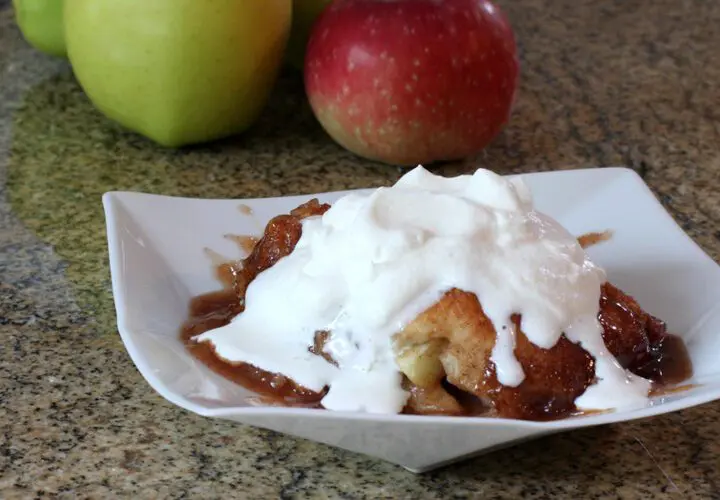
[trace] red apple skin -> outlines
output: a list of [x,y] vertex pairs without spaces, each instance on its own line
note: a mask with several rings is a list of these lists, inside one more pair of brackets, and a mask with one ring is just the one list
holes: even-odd
[[305,86],[312,109],[322,126],[334,140],[347,149],[363,157],[397,165],[412,165],[465,158],[478,153],[497,135],[508,121],[517,87],[519,68],[514,37],[506,16],[488,0],[336,0],[323,12],[314,25],[307,49],[305,67]]

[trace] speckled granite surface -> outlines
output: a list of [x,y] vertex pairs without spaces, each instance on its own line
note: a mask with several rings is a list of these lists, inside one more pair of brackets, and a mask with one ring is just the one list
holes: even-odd
[[[0,498],[47,496],[90,498],[234,498],[449,498],[453,497],[532,498],[720,498],[720,402],[649,420],[586,430],[546,438],[421,476],[382,462],[277,434],[195,416],[164,401],[145,384],[116,339],[99,194],[111,188],[195,196],[267,196],[382,185],[398,177],[399,170],[359,160],[331,143],[314,122],[304,102],[298,74],[285,74],[261,122],[244,137],[182,152],[162,150],[108,123],[92,109],[64,63],[34,52],[20,39],[7,1],[0,1]],[[520,0],[504,3],[522,47],[522,87],[511,127],[474,163],[510,172],[625,164],[637,170],[692,237],[715,259],[720,258],[720,91],[720,4],[711,1],[627,0],[613,2]],[[469,169],[470,163],[443,166],[449,174]]]

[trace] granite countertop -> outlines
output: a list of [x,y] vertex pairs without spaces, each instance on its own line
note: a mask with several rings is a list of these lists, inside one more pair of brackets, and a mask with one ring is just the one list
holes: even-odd
[[[720,402],[650,419],[555,435],[419,476],[384,462],[278,434],[194,415],[165,401],[146,384],[121,346],[115,328],[100,194],[117,189],[206,197],[256,197],[384,185],[399,177],[400,170],[359,159],[334,145],[311,118],[298,73],[285,72],[259,124],[242,137],[180,151],[163,150],[107,121],[92,108],[64,62],[38,53],[26,45],[13,23],[10,2],[0,0],[0,498],[47,496],[108,498],[121,495],[140,498],[239,497],[447,498],[451,497],[720,498]],[[511,125],[478,159],[441,166],[444,173],[456,173],[483,165],[502,173],[617,165],[628,165],[642,176],[676,220],[716,261],[720,256],[720,91],[720,3],[702,0],[628,0],[609,2],[582,0],[519,0],[502,2],[514,26],[522,52],[522,84]]]

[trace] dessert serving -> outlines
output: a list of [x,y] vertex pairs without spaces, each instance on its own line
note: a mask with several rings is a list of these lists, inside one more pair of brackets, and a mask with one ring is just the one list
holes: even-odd
[[[590,260],[580,242],[556,221],[534,209],[531,194],[521,178],[505,178],[481,168],[471,175],[443,179],[419,166],[402,177],[394,186],[345,196],[330,206],[313,200],[271,220],[245,260],[221,265],[218,272],[227,289],[194,298],[181,335],[191,353],[218,373],[259,394],[263,403],[361,412],[491,416],[536,420],[559,418],[583,412],[645,406],[653,389],[674,384],[690,377],[691,367],[682,340],[666,332],[665,323],[645,312],[635,300],[607,282],[605,272]],[[604,239],[597,235],[584,243]]]

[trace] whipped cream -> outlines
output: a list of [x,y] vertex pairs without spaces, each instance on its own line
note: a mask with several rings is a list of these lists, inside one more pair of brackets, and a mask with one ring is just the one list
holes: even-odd
[[[553,347],[563,333],[594,356],[597,380],[575,402],[581,409],[605,409],[646,403],[650,382],[624,370],[606,349],[597,317],[604,271],[590,261],[574,236],[551,218],[534,210],[530,191],[520,178],[504,178],[481,168],[472,175],[444,178],[417,166],[390,188],[380,188],[369,194],[350,194],[338,200],[323,216],[304,219],[302,235],[293,252],[257,276],[247,288],[245,310],[225,326],[197,336],[195,340],[212,342],[218,355],[226,360],[246,362],[265,370],[284,374],[312,391],[330,387],[321,404],[331,410],[400,413],[407,400],[392,348],[392,337],[453,287],[476,294],[498,335],[491,357],[500,384],[517,387],[526,376],[514,353],[516,333],[510,316],[521,314],[521,329],[532,343],[543,348]],[[308,351],[317,331],[332,332],[324,348],[336,362],[337,366]]]

